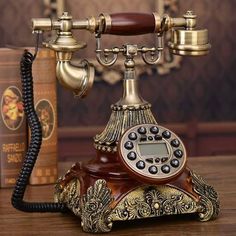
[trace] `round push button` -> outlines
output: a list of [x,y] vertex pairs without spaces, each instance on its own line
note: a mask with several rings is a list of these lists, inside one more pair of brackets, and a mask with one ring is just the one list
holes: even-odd
[[129,152],[127,156],[129,160],[133,161],[134,160],[136,159],[136,153],[134,152]]
[[179,149],[177,150],[175,150],[174,153],[175,157],[180,158],[183,156],[183,152]]
[[171,137],[171,133],[167,130],[163,132],[162,135],[164,138],[169,139]]
[[164,157],[162,158],[161,159],[162,164],[163,163],[167,161],[168,159],[168,157]]
[[134,146],[132,142],[128,141],[124,144],[124,147],[129,150],[131,150]]
[[175,139],[171,141],[171,144],[172,146],[177,148],[177,146],[178,148],[180,144],[179,140]]
[[145,163],[143,161],[139,161],[136,163],[136,167],[139,169],[144,169],[145,167]]
[[150,128],[150,132],[154,134],[157,134],[159,132],[159,128],[156,126],[154,126]]
[[162,140],[162,136],[160,135],[156,135],[155,134],[154,139],[158,141],[161,140]]
[[146,128],[145,127],[141,127],[138,129],[138,133],[141,134],[146,134]]
[[153,137],[152,136],[148,136],[148,140],[151,141],[153,140]]
[[128,137],[130,140],[136,140],[137,138],[137,134],[133,132],[129,134]]
[[166,174],[168,174],[170,171],[170,166],[166,165],[163,165],[161,168],[162,172]]
[[146,161],[147,162],[152,164],[153,162],[153,158],[147,158]]
[[153,165],[154,166],[150,166],[149,169],[148,169],[151,174],[156,174],[158,171],[157,167]]
[[179,160],[175,159],[173,159],[173,161],[172,159],[170,163],[172,167],[177,168],[179,165]]

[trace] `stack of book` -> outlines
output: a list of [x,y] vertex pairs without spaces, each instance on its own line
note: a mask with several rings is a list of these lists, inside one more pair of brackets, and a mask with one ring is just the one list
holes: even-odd
[[[20,61],[23,53],[23,49],[12,49],[2,48],[0,51],[0,152],[0,187],[11,187],[15,185],[27,148],[30,137],[30,131],[28,128],[23,108],[21,80],[20,77]],[[57,176],[57,125],[56,86],[55,63],[55,57],[54,52],[47,49],[40,49],[37,57],[33,65],[34,88],[35,98],[35,108],[39,118],[42,127],[43,139],[42,145],[39,156],[30,179],[30,184],[44,184],[55,183]]]

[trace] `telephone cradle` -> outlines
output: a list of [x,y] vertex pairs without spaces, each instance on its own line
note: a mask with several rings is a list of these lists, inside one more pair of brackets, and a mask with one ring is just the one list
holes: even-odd
[[[56,51],[57,61],[57,77],[63,86],[74,91],[75,95],[83,97],[92,85],[94,77],[94,66],[84,59],[78,67],[70,63],[74,51],[85,47],[85,43],[78,43],[72,35],[72,29],[85,29],[95,33],[96,41],[96,56],[99,63],[105,66],[111,66],[116,62],[119,52],[125,57],[124,64],[123,94],[121,99],[111,107],[111,116],[103,132],[94,137],[94,146],[96,150],[96,156],[91,160],[74,164],[62,178],[61,176],[55,186],[54,203],[30,203],[23,200],[27,182],[31,173],[39,151],[42,139],[40,124],[34,110],[33,99],[32,64],[36,56],[25,51],[21,63],[21,69],[24,105],[26,116],[32,132],[30,145],[18,180],[12,196],[12,205],[19,210],[30,212],[64,212],[68,209],[81,218],[81,225],[84,231],[96,233],[107,232],[111,230],[113,222],[147,218],[171,215],[197,213],[200,221],[206,221],[216,218],[219,213],[219,200],[216,191],[197,174],[187,166],[187,155],[184,145],[179,137],[172,131],[158,124],[151,111],[151,105],[140,96],[138,85],[138,79],[135,74],[135,58],[140,52],[145,63],[150,65],[158,63],[163,51],[163,34],[170,29],[173,29],[172,36],[169,46],[171,53],[183,56],[187,55],[196,56],[206,55],[210,49],[207,30],[195,30],[196,16],[190,10],[181,18],[172,18],[166,15],[160,17],[157,13],[149,14],[135,13],[101,14],[98,19],[92,17],[85,20],[77,20],[73,21],[71,16],[65,13],[56,21],[49,19],[33,19],[33,29],[37,34],[49,30],[58,30],[56,39],[43,45]],[[158,38],[158,45],[154,47],[139,47],[133,44],[126,44],[119,48],[101,49],[101,34],[135,35],[155,32]]]
[[[125,168],[119,161],[121,158],[119,152],[106,151],[102,151],[103,147],[94,143],[98,149],[96,158],[85,163],[77,163],[72,166],[65,176],[61,177],[56,185],[55,196],[55,201],[66,203],[68,208],[77,216],[81,217],[81,225],[84,231],[89,232],[109,232],[112,227],[113,221],[122,221],[169,215],[193,213],[197,213],[200,221],[207,221],[216,217],[219,212],[219,205],[217,193],[210,185],[206,184],[202,177],[197,174],[186,166],[183,159],[186,159],[184,147],[173,147],[180,145],[177,136],[172,132],[168,130],[167,134],[171,134],[170,139],[177,142],[169,142],[165,137],[165,129],[155,124],[144,124],[132,126],[126,133],[134,134],[140,128],[150,128],[155,127],[164,133],[160,135],[149,133],[147,139],[151,139],[151,141],[141,143],[140,145],[157,145],[158,149],[160,140],[166,140],[161,145],[167,144],[170,149],[171,154],[167,157],[158,157],[152,158],[148,157],[144,157],[133,151],[134,147],[126,150],[127,156],[128,168]],[[166,183],[162,184],[155,184],[155,179],[148,180],[147,176],[157,176],[159,171],[159,182],[165,179]],[[181,174],[173,178],[164,178],[170,174],[175,172],[181,166]],[[143,108],[139,107],[140,114],[145,109],[147,113],[151,114],[149,108]],[[123,148],[123,139],[129,139],[123,136],[119,148]],[[106,147],[106,150],[112,150],[112,148]],[[155,136],[158,136],[158,141],[155,140]],[[138,173],[142,173],[144,169],[143,176]]]

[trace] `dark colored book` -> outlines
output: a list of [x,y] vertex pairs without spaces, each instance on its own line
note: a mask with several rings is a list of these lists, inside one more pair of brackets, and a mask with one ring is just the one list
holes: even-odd
[[34,96],[35,108],[41,124],[43,137],[41,149],[39,155],[32,173],[30,179],[30,184],[36,185],[39,184],[46,184],[55,183],[58,177],[57,172],[57,106],[56,75],[55,54],[52,50],[46,49],[39,49],[36,60],[34,61],[33,68],[34,90]]
[[0,187],[13,187],[19,174],[24,156],[26,152],[27,144],[27,130],[24,112],[23,113],[22,93],[20,75],[20,69],[19,65],[22,54],[22,50],[12,50],[14,49],[0,48],[0,101],[1,105],[0,110],[0,151],[1,149],[0,157]]

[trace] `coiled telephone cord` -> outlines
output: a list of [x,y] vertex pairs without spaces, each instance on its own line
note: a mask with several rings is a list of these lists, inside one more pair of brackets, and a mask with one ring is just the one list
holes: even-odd
[[15,188],[12,195],[12,204],[16,209],[27,212],[63,212],[67,211],[66,205],[61,203],[39,202],[27,202],[23,200],[26,188],[40,149],[42,141],[42,134],[41,125],[35,110],[34,105],[33,81],[32,74],[32,65],[37,53],[37,48],[34,56],[29,51],[25,51],[22,57],[20,65],[21,72],[22,90],[22,95],[24,107],[24,111],[31,131],[31,138],[21,171],[17,180]]

